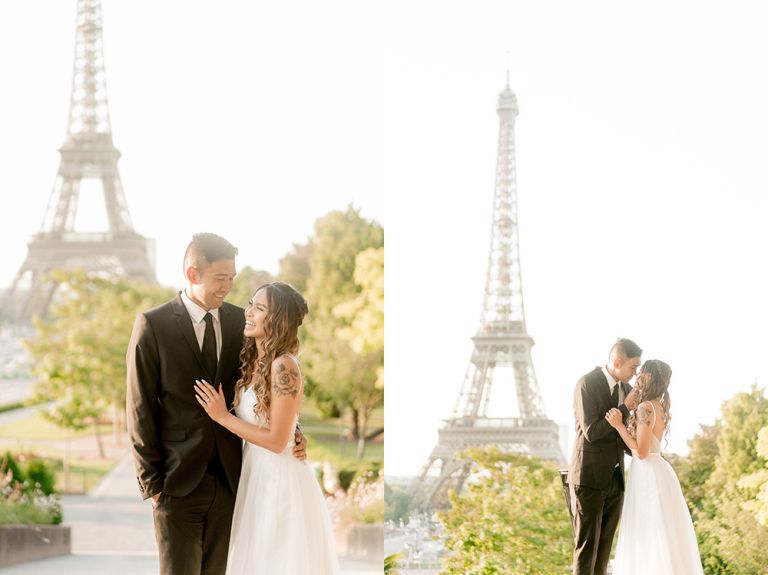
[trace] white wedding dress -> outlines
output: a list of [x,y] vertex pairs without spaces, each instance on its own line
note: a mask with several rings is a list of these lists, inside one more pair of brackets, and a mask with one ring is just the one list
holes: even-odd
[[[703,571],[694,528],[678,479],[672,467],[661,455],[661,447],[658,439],[653,434],[648,458],[642,460],[633,454],[629,471],[612,571],[613,575],[703,575]],[[656,416],[654,407],[654,425]]]
[[[242,468],[234,510],[226,571],[226,575],[259,574],[324,575],[338,574],[339,570],[329,513],[321,491],[312,469],[308,464],[295,458],[292,453],[294,442],[292,433],[291,439],[282,453],[278,454],[244,441]],[[238,417],[252,424],[258,423],[253,412],[256,399],[253,389],[249,388],[244,392],[235,412]]]

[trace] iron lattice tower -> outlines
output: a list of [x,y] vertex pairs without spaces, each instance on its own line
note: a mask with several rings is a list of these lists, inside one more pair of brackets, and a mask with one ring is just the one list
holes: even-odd
[[[462,387],[451,416],[438,431],[438,442],[412,486],[415,508],[434,509],[446,506],[448,489],[460,490],[469,473],[469,463],[456,457],[458,453],[469,447],[496,446],[505,451],[525,453],[560,462],[564,461],[559,445],[558,424],[546,418],[530,353],[535,341],[527,333],[523,300],[519,249],[514,128],[518,109],[516,96],[511,90],[508,83],[498,97],[497,110],[500,121],[491,238],[484,294],[479,329],[472,339],[474,346]],[[519,415],[515,417],[488,417],[488,410],[495,368],[512,368]],[[440,470],[436,478],[433,470]]]
[[[57,285],[49,275],[52,270],[82,268],[88,271],[120,275],[155,282],[153,242],[134,232],[117,166],[121,154],[113,144],[107,97],[100,0],[77,0],[77,11],[75,51],[70,104],[65,142],[59,150],[61,158],[54,186],[40,229],[28,242],[28,255],[10,286],[5,315],[21,323],[46,312]],[[85,180],[101,187],[109,229],[99,232],[78,232],[75,226],[81,186]]]

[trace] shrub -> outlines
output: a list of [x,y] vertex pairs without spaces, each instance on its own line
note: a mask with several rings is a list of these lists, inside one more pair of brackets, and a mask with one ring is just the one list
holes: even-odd
[[10,452],[6,452],[0,459],[0,474],[5,475],[10,471],[14,482],[22,483],[25,478],[23,473],[16,461],[14,457]]
[[63,518],[61,505],[57,495],[46,495],[39,488],[28,491],[21,490],[21,483],[12,485],[6,485],[0,493],[0,525],[19,524],[48,524],[57,525],[61,523]]
[[367,472],[357,476],[352,482],[338,509],[339,518],[343,524],[363,523],[368,524],[384,523],[384,482],[382,477],[372,472]]
[[357,473],[357,469],[355,468],[351,469],[347,468],[348,469],[343,469],[338,472],[339,485],[344,492],[348,491],[354,478]]
[[41,491],[46,495],[50,495],[55,493],[55,473],[45,462],[39,459],[33,459],[26,464],[24,470],[27,480],[32,487],[38,486]]
[[6,453],[0,460],[0,525],[19,524],[50,524],[57,525],[62,522],[62,509],[58,496],[53,492],[54,478],[53,472],[41,460],[32,460],[26,466],[27,473],[26,477],[10,453]]
[[381,462],[377,461],[363,461],[357,462],[354,466],[342,468],[338,473],[339,485],[345,492],[350,489],[355,479],[362,475],[368,477],[367,482],[379,476],[382,466]]

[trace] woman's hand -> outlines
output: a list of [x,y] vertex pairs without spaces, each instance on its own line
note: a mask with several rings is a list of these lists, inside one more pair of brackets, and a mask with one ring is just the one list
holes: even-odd
[[214,421],[219,422],[228,414],[226,403],[221,385],[218,391],[205,380],[195,380],[196,399],[202,405],[206,412]]
[[639,395],[637,390],[637,386],[635,386],[626,397],[624,401],[624,405],[626,406],[629,411],[636,409],[638,401]]
[[612,408],[606,413],[605,418],[609,423],[613,427],[618,430],[619,428],[623,427],[623,415],[621,411],[617,408]]

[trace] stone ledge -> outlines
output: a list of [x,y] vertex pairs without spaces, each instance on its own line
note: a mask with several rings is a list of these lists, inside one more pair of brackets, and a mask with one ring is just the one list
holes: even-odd
[[0,525],[0,568],[24,562],[47,558],[71,553],[71,530],[70,526],[52,525]]

